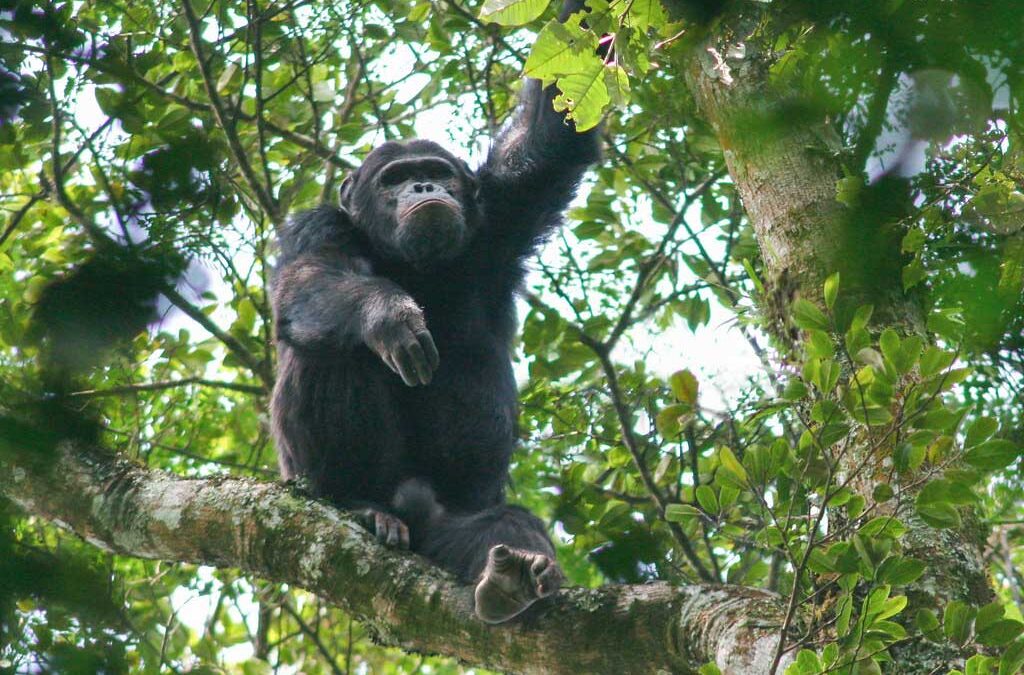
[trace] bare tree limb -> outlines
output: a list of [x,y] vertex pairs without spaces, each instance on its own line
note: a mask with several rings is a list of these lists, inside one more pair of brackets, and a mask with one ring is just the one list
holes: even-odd
[[278,484],[241,478],[186,479],[146,468],[102,450],[62,440],[53,450],[25,440],[40,435],[22,424],[0,418],[0,493],[30,513],[47,518],[101,548],[121,555],[240,569],[261,578],[305,588],[342,608],[365,624],[381,641],[409,651],[445,655],[488,668],[523,673],[609,673],[692,672],[710,660],[730,674],[765,673],[777,646],[783,610],[778,596],[759,590],[727,585],[687,585],[675,587],[663,583],[566,590],[534,607],[523,619],[496,628],[478,621],[472,613],[472,590],[416,556],[381,548],[349,515]]

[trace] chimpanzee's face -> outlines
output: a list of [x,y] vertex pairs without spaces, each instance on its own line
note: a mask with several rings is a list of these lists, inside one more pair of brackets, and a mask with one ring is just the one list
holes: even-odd
[[476,181],[466,165],[436,144],[426,141],[412,141],[405,144],[387,143],[373,151],[342,187],[342,203],[349,211],[356,225],[366,232],[380,252],[409,262],[418,267],[429,267],[435,263],[453,258],[464,249],[477,222]]

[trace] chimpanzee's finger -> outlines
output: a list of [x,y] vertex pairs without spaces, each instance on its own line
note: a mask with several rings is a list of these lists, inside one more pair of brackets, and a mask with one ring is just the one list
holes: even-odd
[[416,337],[421,345],[427,360],[429,366],[432,371],[436,369],[439,364],[439,354],[431,333],[425,330],[420,332],[416,333]]
[[411,387],[419,384],[419,380],[416,371],[411,354],[403,348],[399,348],[393,356],[397,369],[398,374],[400,375],[406,385]]
[[428,364],[426,356],[420,343],[414,339],[404,347],[415,369],[418,382],[423,385],[429,384],[432,378],[432,371]]

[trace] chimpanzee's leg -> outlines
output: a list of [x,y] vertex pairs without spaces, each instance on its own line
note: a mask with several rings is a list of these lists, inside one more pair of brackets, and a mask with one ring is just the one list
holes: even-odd
[[390,512],[390,503],[400,479],[400,467],[406,447],[394,391],[403,385],[376,356],[363,347],[344,359],[300,353],[286,346],[280,346],[278,375],[271,405],[273,427],[283,479],[304,479],[314,495],[328,498],[337,506],[355,511],[363,524],[384,544],[408,549],[409,539],[406,525]]
[[395,510],[409,527],[412,549],[459,576],[465,582],[476,582],[476,614],[487,623],[500,623],[516,616],[536,601],[557,591],[564,578],[555,560],[554,548],[540,519],[517,505],[499,505],[471,514],[447,513],[437,501],[431,488],[421,481],[411,480],[400,486],[394,501]]

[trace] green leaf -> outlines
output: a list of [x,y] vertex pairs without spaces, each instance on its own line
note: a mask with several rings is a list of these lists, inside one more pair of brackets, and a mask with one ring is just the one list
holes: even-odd
[[836,272],[828,277],[824,283],[824,299],[826,306],[829,310],[833,309],[838,293],[840,282],[840,273]]
[[958,316],[958,312],[950,311],[939,311],[931,314],[927,320],[927,329],[950,341],[959,341],[963,334],[965,325],[962,319]]
[[879,345],[883,355],[887,361],[895,365],[900,356],[900,339],[896,331],[889,329],[885,329],[881,335],[879,341]]
[[811,330],[805,343],[805,347],[809,356],[820,358],[831,358],[834,354],[834,344],[828,333],[820,330]]
[[872,497],[876,502],[881,503],[889,501],[894,495],[893,487],[887,483],[880,483],[875,486],[872,493]]
[[836,200],[841,203],[852,208],[856,206],[861,192],[864,186],[864,180],[859,176],[849,176],[839,179],[836,183]]
[[620,66],[612,64],[607,64],[604,70],[605,86],[612,106],[623,107],[629,103],[630,93],[630,87],[629,78],[625,70]]
[[927,273],[922,263],[919,258],[915,258],[907,265],[903,269],[901,275],[901,279],[904,291],[909,290],[927,278]]
[[867,304],[861,306],[855,311],[854,316],[851,321],[850,329],[865,329],[873,313],[873,305]]
[[833,666],[839,658],[840,655],[839,650],[839,645],[833,642],[827,645],[823,650],[822,654],[823,666]]
[[849,329],[845,334],[845,342],[847,350],[850,354],[858,354],[861,350],[869,347],[871,342],[870,335],[866,329],[859,327]]
[[632,463],[632,455],[628,449],[622,446],[614,446],[607,454],[607,462],[609,466],[616,468],[622,468]]
[[238,303],[236,307],[236,319],[231,328],[232,331],[244,335],[250,334],[255,323],[257,312],[253,303],[248,297],[244,297]]
[[971,628],[976,611],[973,607],[959,600],[954,600],[947,605],[944,613],[943,626],[944,636],[956,644],[965,644],[970,635]]
[[802,649],[799,653],[796,660],[796,666],[801,674],[814,675],[821,672],[822,665],[818,656],[814,651],[806,649]]
[[971,465],[984,470],[997,470],[1007,467],[1021,456],[1021,449],[1013,443],[1007,440],[998,439],[985,442],[967,451],[964,456],[965,461]]
[[883,585],[872,588],[863,604],[863,613],[867,615],[874,615],[883,609],[889,598],[891,588],[886,585]]
[[854,494],[846,505],[847,516],[852,519],[858,517],[863,512],[865,505],[865,500],[863,496]]
[[956,412],[943,407],[940,407],[930,411],[915,421],[915,426],[921,429],[952,432],[953,428],[958,424],[962,416]]
[[915,616],[915,622],[920,631],[927,637],[932,640],[937,640],[940,636],[938,631],[940,623],[935,613],[928,609],[919,609]]
[[855,360],[863,364],[873,366],[871,367],[880,371],[884,369],[884,362],[881,354],[877,350],[867,347],[869,348],[863,348],[854,354]]
[[924,352],[921,358],[920,365],[920,371],[922,376],[928,378],[948,368],[953,362],[955,358],[955,354],[944,350],[935,346],[930,346]]
[[665,519],[670,522],[683,522],[690,518],[701,515],[700,510],[689,504],[670,504],[665,507]]
[[740,493],[738,489],[726,486],[722,486],[719,490],[718,499],[720,511],[724,511],[731,507],[736,501]]
[[906,528],[899,519],[889,516],[878,516],[866,523],[859,529],[859,533],[868,537],[886,537],[895,539],[900,537],[906,532]]
[[906,596],[897,596],[887,600],[880,609],[874,619],[876,621],[881,621],[900,613],[906,606],[908,601]]
[[997,621],[1003,618],[1005,614],[1005,608],[1001,602],[996,600],[979,608],[975,622],[975,630],[979,633],[995,623]]
[[999,429],[999,423],[995,418],[989,417],[980,417],[972,423],[967,432],[964,444],[965,448],[971,448],[987,440]]
[[742,262],[745,269],[754,285],[755,288],[759,294],[764,294],[765,290],[763,283],[758,276],[753,266],[748,258],[744,258]]
[[1000,661],[998,675],[1018,675],[1024,665],[1024,640],[1018,640],[1005,651]]
[[697,401],[699,386],[698,380],[690,370],[681,370],[671,375],[669,381],[673,394],[677,400],[691,405],[695,405]]
[[551,0],[485,0],[480,12],[480,18],[485,21],[510,26],[523,25],[539,17],[547,7]]
[[782,394],[782,398],[788,401],[795,401],[803,399],[807,395],[808,391],[806,386],[801,380],[794,377],[793,379],[789,380]]
[[627,20],[629,25],[642,33],[646,32],[650,27],[659,28],[666,24],[667,18],[660,0],[635,0],[631,3],[620,3],[617,7],[628,7]]
[[804,299],[800,298],[793,302],[791,309],[794,321],[797,326],[806,330],[815,329],[829,331],[831,327],[827,316],[814,304]]
[[961,525],[961,517],[955,507],[948,503],[940,502],[933,502],[935,503],[915,504],[915,508],[918,515],[925,523],[934,528],[939,529],[945,529],[956,528]]
[[549,81],[567,74],[586,70],[589,65],[603,63],[595,53],[598,45],[596,36],[582,29],[574,20],[564,24],[552,19],[539,33],[524,67],[526,76]]
[[841,373],[841,366],[835,361],[831,359],[822,359],[819,364],[817,376],[815,382],[822,393],[827,394],[831,393],[835,388]]
[[722,446],[719,451],[719,458],[720,464],[737,478],[742,486],[746,486],[748,482],[748,477],[745,469],[729,448]]
[[713,515],[719,513],[719,503],[714,489],[707,485],[702,485],[696,488],[695,494],[697,501],[706,512]]
[[918,494],[915,500],[917,504],[947,503],[960,505],[972,503],[977,500],[969,485],[959,481],[944,479],[937,479],[926,484]]
[[906,374],[913,368],[921,354],[923,343],[922,339],[914,334],[902,340],[898,356],[894,364],[901,374]]
[[837,618],[836,623],[837,631],[840,636],[845,636],[849,630],[849,626],[853,608],[853,602],[851,598],[847,593],[841,596],[837,606]]
[[594,127],[600,123],[604,109],[611,101],[605,80],[605,66],[600,60],[595,58],[582,70],[557,79],[557,85],[561,93],[554,100],[555,110],[566,112],[566,118],[573,121],[577,131],[585,131]]
[[866,406],[854,405],[848,409],[852,417],[859,422],[872,426],[878,426],[888,424],[892,419],[892,414],[888,408],[876,406]]
[[835,557],[818,548],[811,549],[808,559],[808,567],[817,573],[822,574],[836,571],[836,562]]
[[655,420],[656,427],[663,438],[670,440],[678,439],[682,432],[682,426],[693,414],[693,407],[687,404],[675,404],[666,407],[659,412]]
[[902,243],[902,249],[904,252],[913,253],[920,251],[926,241],[926,235],[920,228],[911,228],[904,237]]
[[926,564],[919,560],[911,558],[891,558],[885,562],[890,564],[884,564],[880,570],[879,577],[880,581],[895,586],[903,586],[914,582],[921,576],[926,568]]

